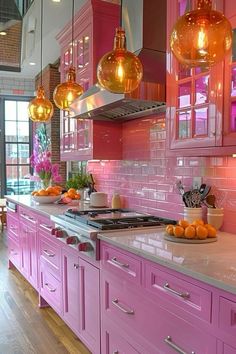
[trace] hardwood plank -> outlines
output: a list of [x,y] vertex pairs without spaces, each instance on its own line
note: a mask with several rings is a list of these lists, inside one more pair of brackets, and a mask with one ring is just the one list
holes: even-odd
[[7,238],[5,233],[0,233],[0,354],[69,354],[90,354],[90,352],[55,312],[52,308],[39,309],[38,304],[38,294],[16,269],[8,270]]

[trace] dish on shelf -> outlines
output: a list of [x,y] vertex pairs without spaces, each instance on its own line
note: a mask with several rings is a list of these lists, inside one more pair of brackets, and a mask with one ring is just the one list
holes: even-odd
[[47,204],[54,203],[60,200],[61,199],[61,195],[53,196],[38,196],[32,195],[32,199],[36,202],[40,204]]
[[209,243],[217,241],[217,237],[211,238],[209,237],[205,239],[195,239],[179,238],[169,235],[165,233],[164,235],[164,239],[172,242],[179,243],[195,244],[208,243]]

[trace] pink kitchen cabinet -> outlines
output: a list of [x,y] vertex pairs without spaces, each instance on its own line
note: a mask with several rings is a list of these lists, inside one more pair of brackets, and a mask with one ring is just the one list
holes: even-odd
[[100,353],[100,307],[99,284],[99,270],[89,263],[78,256],[78,251],[74,249],[69,249],[69,247],[63,249],[62,255],[63,273],[63,318],[66,322],[88,347],[93,353]]
[[34,288],[38,289],[38,269],[37,246],[37,216],[28,209],[21,207],[19,209],[19,241],[21,253],[21,272],[31,284]]
[[[96,71],[98,62],[104,53],[112,49],[115,29],[119,23],[119,7],[120,6],[99,0],[89,0],[75,16],[75,34],[74,59],[73,63],[76,68],[77,82],[81,84],[85,91],[97,82]],[[70,118],[67,113],[61,111],[61,160],[68,160],[110,159],[121,159],[122,150],[121,141],[121,125],[111,122],[99,122],[87,120],[82,120]],[[71,35],[71,21],[57,36],[61,50],[61,81],[65,80],[68,68],[72,62]]]
[[224,347],[224,349],[223,354],[236,354],[236,348],[231,347],[225,344]]
[[19,224],[18,215],[17,211],[15,212],[14,213],[8,210],[7,215],[7,225],[8,245],[9,266],[10,269],[12,267],[12,263],[17,269],[20,269],[21,265],[21,253],[19,239]]
[[[231,64],[231,56],[227,58],[223,61],[213,66],[210,70],[201,68],[196,68],[188,69],[177,62],[172,53],[168,41],[167,46],[168,57],[167,80],[167,133],[168,155],[197,156],[208,155],[225,155],[235,152],[235,134],[236,128],[234,120],[235,102],[235,94],[231,87],[234,81],[234,63]],[[168,18],[167,37],[169,42],[171,30],[178,17],[194,7],[194,1],[190,1],[185,0],[177,1],[168,0]],[[213,3],[219,11],[227,10],[227,2],[223,0],[215,0]],[[235,27],[235,21],[232,17],[232,23]]]

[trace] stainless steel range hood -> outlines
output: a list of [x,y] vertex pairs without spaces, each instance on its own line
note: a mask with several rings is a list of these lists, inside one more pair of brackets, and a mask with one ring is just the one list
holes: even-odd
[[166,45],[166,0],[123,0],[122,13],[122,23],[126,31],[127,43],[127,49],[138,55],[143,65],[144,71],[143,79],[137,90],[134,91],[130,94],[116,94],[106,91],[97,84],[84,93],[79,99],[74,101],[71,108],[74,113],[74,118],[99,120],[122,121],[134,119],[151,114],[165,111],[165,89],[166,67],[166,55],[165,51]]

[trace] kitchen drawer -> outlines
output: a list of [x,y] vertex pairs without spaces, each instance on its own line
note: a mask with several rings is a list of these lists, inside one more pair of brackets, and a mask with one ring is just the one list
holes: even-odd
[[133,255],[128,255],[118,250],[104,244],[102,246],[102,253],[101,257],[102,261],[102,268],[103,268],[123,279],[139,284],[141,283],[141,268],[142,262],[138,259],[132,256]]
[[8,252],[10,261],[18,268],[20,268],[21,264],[21,255],[19,243],[10,237],[8,237]]
[[12,216],[14,215],[10,214],[7,214],[7,231],[9,236],[9,234],[11,235],[10,237],[15,239],[17,241],[19,238],[19,223],[18,218]]
[[225,344],[224,345],[224,349],[223,353],[226,354],[236,354],[236,348],[231,347]]
[[51,272],[51,270],[46,263],[42,260],[41,259],[40,268],[40,294],[46,301],[50,306],[54,308],[56,312],[60,314],[62,311],[62,288],[61,281],[56,278]]
[[212,296],[211,292],[201,287],[195,285],[189,282],[184,279],[181,279],[181,275],[175,276],[167,272],[160,270],[160,268],[152,264],[147,262],[145,265],[145,270],[146,288],[151,294],[154,301],[163,300],[163,307],[166,302],[167,309],[177,306],[193,315],[194,315],[211,323],[211,300]]
[[39,230],[40,230],[48,235],[52,236],[51,235],[51,230],[52,230],[54,226],[54,222],[52,222],[49,218],[42,216],[39,215],[38,218],[38,226]]
[[51,271],[54,275],[55,276],[60,279],[61,275],[61,251],[60,244],[58,245],[54,242],[50,241],[47,237],[43,237],[41,233],[39,242],[40,262],[42,260],[48,263],[48,267],[52,270]]
[[227,299],[223,297],[220,297],[219,306],[219,324],[218,324],[220,329],[225,332],[226,335],[235,342],[236,340],[236,302]]
[[21,220],[27,223],[33,227],[33,224],[36,228],[37,223],[37,219],[38,215],[34,213],[30,210],[26,208],[20,207],[19,208],[19,216]]
[[134,354],[141,353],[128,343],[128,341],[119,335],[119,331],[106,321],[107,322],[103,321],[101,338],[102,352],[102,353],[107,354]]

